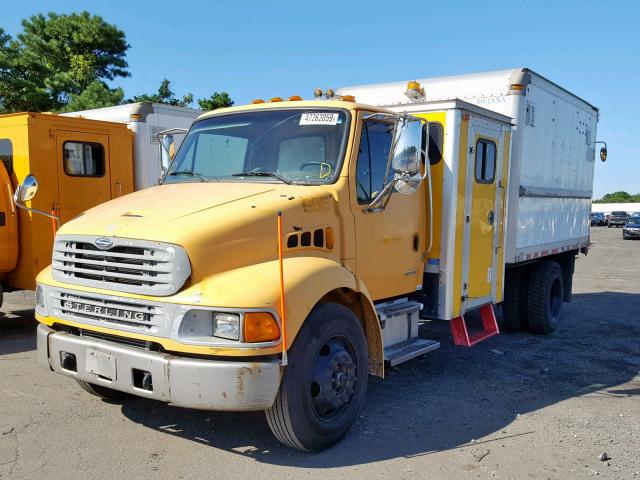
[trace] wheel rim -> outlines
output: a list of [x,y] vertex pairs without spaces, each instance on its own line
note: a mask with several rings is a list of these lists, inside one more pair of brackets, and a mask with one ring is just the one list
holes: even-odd
[[559,317],[562,301],[562,289],[561,284],[559,278],[554,278],[550,291],[549,306],[550,310],[550,314],[552,324],[556,323]]
[[354,395],[357,381],[357,371],[354,350],[350,342],[345,337],[331,337],[319,349],[315,358],[309,388],[309,393],[314,413],[321,421],[332,421],[343,413],[350,403]]

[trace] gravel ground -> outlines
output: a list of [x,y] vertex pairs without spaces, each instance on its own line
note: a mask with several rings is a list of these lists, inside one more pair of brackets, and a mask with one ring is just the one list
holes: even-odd
[[[549,337],[516,334],[500,335],[469,349],[452,346],[447,324],[439,322],[428,326],[429,336],[444,343],[441,349],[389,371],[386,381],[371,378],[363,414],[343,443],[321,454],[305,454],[282,447],[272,437],[261,413],[235,414],[184,410],[141,399],[131,399],[121,404],[107,403],[83,392],[73,380],[49,372],[36,362],[33,296],[30,292],[7,293],[0,323],[0,478],[111,478],[281,478],[398,478],[465,479],[469,478],[540,479],[582,479],[597,476],[612,479],[640,479],[640,241],[623,241],[620,229],[593,228],[591,254],[577,260],[573,303],[565,305],[563,324]],[[599,460],[605,452],[610,460]]]

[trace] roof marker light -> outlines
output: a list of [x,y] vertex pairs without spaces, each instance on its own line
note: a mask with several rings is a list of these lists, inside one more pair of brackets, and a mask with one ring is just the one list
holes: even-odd
[[302,97],[297,95],[293,95],[288,98],[288,101],[302,101],[303,99]]
[[281,102],[284,100],[280,97],[274,97],[269,100],[269,102],[275,103],[273,102]]
[[253,104],[259,104],[264,103],[266,102],[262,99],[255,99],[250,103]]

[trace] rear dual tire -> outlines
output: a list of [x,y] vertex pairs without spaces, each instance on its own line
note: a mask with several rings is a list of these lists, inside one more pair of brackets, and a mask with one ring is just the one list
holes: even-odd
[[267,421],[275,437],[283,444],[295,449],[312,452],[322,451],[340,441],[346,434],[357,417],[365,397],[368,373],[368,355],[365,335],[358,319],[347,307],[333,303],[323,303],[316,307],[307,318],[288,354],[288,365],[285,370],[280,388],[273,406],[265,412]]
[[503,326],[505,330],[518,331],[528,331],[535,334],[549,334],[554,331],[560,319],[562,307],[564,288],[562,270],[559,264],[555,261],[546,260],[538,262],[528,267],[518,267],[511,270],[507,273],[502,311],[503,315]]

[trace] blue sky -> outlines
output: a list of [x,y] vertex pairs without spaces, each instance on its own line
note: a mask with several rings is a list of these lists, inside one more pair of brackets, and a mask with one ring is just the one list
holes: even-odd
[[87,9],[123,29],[131,46],[127,56],[132,76],[113,83],[124,88],[127,96],[156,90],[163,77],[169,78],[176,94],[191,92],[197,97],[209,96],[213,91],[227,91],[238,104],[257,98],[298,94],[308,98],[315,87],[333,87],[526,66],[559,83],[600,108],[601,116],[597,138],[608,141],[609,161],[596,164],[595,197],[618,190],[640,193],[640,154],[638,146],[640,95],[640,1],[570,1],[502,2],[450,1],[446,2],[340,1],[176,1],[47,1],[22,0],[18,2],[3,1],[0,24],[10,35],[20,31],[20,19],[46,10],[62,13]]

